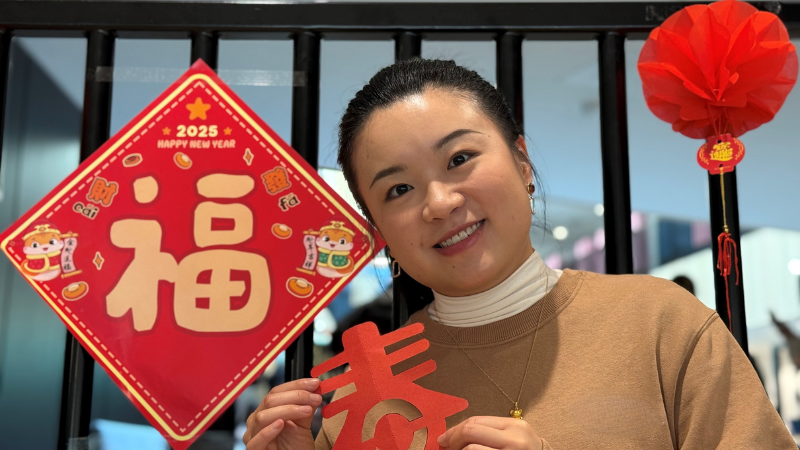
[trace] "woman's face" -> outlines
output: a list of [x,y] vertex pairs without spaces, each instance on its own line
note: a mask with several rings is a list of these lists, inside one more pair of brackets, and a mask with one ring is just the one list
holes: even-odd
[[[373,113],[356,140],[353,158],[358,188],[379,231],[402,269],[419,282],[445,295],[460,296],[482,292],[498,284],[516,270],[532,253],[529,237],[531,218],[526,186],[532,181],[531,168],[512,154],[494,122],[481,112],[473,101],[440,89],[428,89],[422,94],[409,97]],[[525,150],[525,142],[520,138],[518,144]]]

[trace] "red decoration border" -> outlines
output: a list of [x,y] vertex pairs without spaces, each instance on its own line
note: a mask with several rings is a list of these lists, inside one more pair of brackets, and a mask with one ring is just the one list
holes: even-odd
[[[332,214],[334,208],[345,217],[365,236],[372,238],[370,232],[340,204],[309,173],[303,162],[298,162],[253,118],[254,114],[246,106],[240,105],[219,85],[208,74],[196,73],[191,75],[111,145],[104,145],[105,151],[97,156],[83,171],[66,183],[55,196],[36,205],[38,209],[16,229],[9,234],[0,245],[19,271],[21,259],[8,244],[52,207],[57,205],[46,217],[48,218],[72,198],[95,177],[117,159],[167,114],[195,88],[204,89],[263,149],[285,168],[290,175]],[[285,326],[242,369],[186,426],[181,427],[92,332],[70,309],[59,296],[45,285],[30,279],[26,279],[50,305],[69,329],[112,376],[117,384],[135,398],[134,404],[155,419],[173,440],[182,441],[193,440],[209,421],[256,377],[264,371],[267,361],[271,360],[290,343],[289,338],[299,333],[330,299],[335,292],[350,280],[352,274],[334,281],[337,282],[325,295],[318,299],[320,291],[327,289],[334,280],[329,280]],[[366,242],[353,256],[357,259],[353,275],[371,258],[372,253],[366,249],[375,242]],[[270,146],[289,163],[289,167],[274,153]],[[93,171],[92,176],[84,180],[75,190],[71,189]],[[191,84],[189,90],[179,99],[174,99]],[[308,184],[319,191],[328,203],[313,191]],[[237,381],[236,385],[224,396],[225,392]],[[142,129],[151,120],[150,125]],[[248,125],[257,132],[252,132]],[[123,375],[117,367],[128,376]],[[126,141],[125,147],[119,150]]]

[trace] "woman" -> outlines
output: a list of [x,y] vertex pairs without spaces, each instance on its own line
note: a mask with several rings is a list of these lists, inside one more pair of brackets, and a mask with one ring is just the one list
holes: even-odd
[[[341,123],[339,159],[355,199],[391,249],[394,273],[403,272],[432,291],[433,302],[409,318],[409,323],[423,323],[430,350],[394,367],[396,373],[430,358],[437,362],[437,371],[416,381],[424,388],[467,399],[470,407],[447,418],[448,431],[437,438],[444,449],[517,450],[606,448],[621,449],[797,449],[794,441],[765,394],[750,363],[717,314],[674,283],[646,276],[610,276],[570,270],[558,271],[547,268],[529,241],[535,176],[521,131],[498,91],[476,74],[447,61],[416,59],[397,63],[377,73],[350,103]],[[291,381],[273,389],[249,419],[244,440],[248,449],[312,450],[315,446],[309,429],[311,418],[322,398],[312,392],[320,385],[317,379]],[[316,449],[330,449],[345,418],[341,415],[325,421],[316,441]]]

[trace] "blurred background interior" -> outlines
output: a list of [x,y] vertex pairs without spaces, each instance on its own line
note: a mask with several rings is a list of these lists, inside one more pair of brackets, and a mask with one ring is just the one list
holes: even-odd
[[[531,158],[542,176],[546,204],[540,197],[530,240],[551,267],[605,272],[597,49],[596,41],[527,41],[523,42],[525,131]],[[750,353],[767,393],[789,428],[800,437],[800,373],[796,364],[800,323],[800,210],[797,196],[800,191],[800,137],[797,125],[800,118],[800,88],[795,88],[774,121],[746,135],[747,156],[737,171],[744,284]],[[633,241],[635,272],[679,281],[710,308],[714,308],[714,295],[707,176],[694,160],[700,143],[673,132],[646,109],[635,65],[643,40],[628,40],[626,50]],[[5,229],[78,165],[86,49],[85,38],[18,38],[13,39],[0,182],[0,229]],[[57,317],[4,258],[0,262],[0,449],[54,449],[57,436],[65,332]],[[219,73],[232,89],[284,139],[290,141],[292,43],[288,40],[233,40],[222,37],[219,46]],[[352,201],[336,161],[337,123],[348,102],[376,71],[394,61],[393,40],[359,41],[322,40],[319,171],[339,194]],[[120,37],[116,42],[111,133],[116,132],[189,67],[190,41],[186,39],[149,40]],[[391,279],[386,258],[379,256],[355,278],[314,321],[315,364],[333,355],[339,333],[360,321],[371,320],[388,328],[391,305]],[[167,448],[164,440],[142,417],[101,368],[95,365],[91,449],[132,449]],[[282,356],[239,399],[218,428],[230,431],[210,431],[191,448],[244,449],[240,439],[246,418],[270,387],[283,381]],[[495,83],[495,41],[424,40],[423,57],[453,59]]]

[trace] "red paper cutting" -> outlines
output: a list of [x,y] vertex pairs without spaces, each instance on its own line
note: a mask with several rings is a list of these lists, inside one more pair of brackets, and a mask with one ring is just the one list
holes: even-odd
[[728,133],[737,137],[771,120],[781,107],[796,81],[798,73],[798,57],[785,27],[775,14],[758,10],[746,2],[734,0],[725,0],[706,5],[692,5],[681,10],[671,16],[659,27],[652,31],[639,57],[638,68],[643,84],[645,99],[650,109],[656,116],[672,125],[674,130],[692,138],[704,139]]
[[[174,449],[186,449],[291,342],[381,248],[382,241],[370,246],[372,233],[364,220],[346,204],[295,151],[250,110],[200,59],[187,72],[4,233],[0,237],[5,254],[154,427],[160,431]],[[313,270],[303,269],[310,246],[314,252]]]
[[[311,374],[315,377],[348,363],[351,369],[343,374],[322,381],[318,392],[327,393],[354,383],[356,391],[334,401],[323,409],[323,418],[330,418],[347,410],[345,423],[333,446],[333,450],[405,450],[425,443],[425,450],[439,450],[437,438],[446,431],[446,418],[467,408],[469,402],[460,398],[426,389],[413,382],[417,379],[436,371],[436,362],[429,360],[394,376],[392,366],[423,352],[430,346],[426,339],[422,339],[387,355],[385,347],[421,333],[425,327],[419,322],[381,336],[375,323],[367,322],[349,329],[342,336],[344,352],[313,368]],[[384,410],[393,411],[382,416]]]

